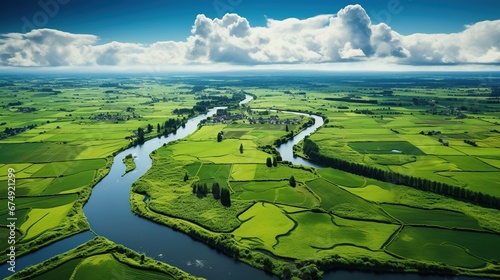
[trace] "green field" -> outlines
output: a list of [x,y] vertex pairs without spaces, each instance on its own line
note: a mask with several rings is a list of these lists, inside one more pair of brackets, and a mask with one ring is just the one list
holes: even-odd
[[[182,120],[203,113],[204,109],[220,105],[219,99],[247,92],[257,97],[245,106],[230,105],[198,126],[198,130],[185,138],[165,145],[151,154],[153,166],[131,186],[130,207],[135,214],[175,229],[255,267],[287,279],[316,279],[324,270],[335,269],[406,272],[439,273],[499,278],[500,213],[498,203],[500,196],[499,104],[487,86],[476,84],[484,77],[469,73],[464,75],[424,73],[414,76],[387,73],[383,75],[323,75],[284,77],[279,75],[231,78],[187,76],[139,77],[128,75],[121,77],[36,78],[8,77],[0,81],[0,184],[7,185],[9,169],[16,169],[16,211],[19,255],[90,228],[82,210],[94,186],[108,171],[114,154],[138,141],[140,128],[146,130],[145,140],[161,136],[169,120]],[[190,279],[188,275],[123,247],[98,238],[93,245],[58,256],[17,279]],[[275,144],[296,135],[309,118],[280,111],[283,110],[306,112],[323,116],[325,124],[293,149],[294,155],[314,158],[331,167],[316,169],[280,162],[268,167],[265,160],[278,157]],[[8,190],[3,187],[0,191],[0,238],[7,238]],[[212,183],[218,183],[223,192],[213,194]],[[500,79],[494,74],[490,81],[493,86]],[[130,172],[133,157],[126,163]]]
[[398,154],[400,153],[408,155],[421,155],[425,154],[416,147],[408,142],[402,142],[396,141],[392,142],[377,141],[379,142],[350,142],[349,145],[351,148],[362,154]]
[[326,210],[342,216],[363,219],[372,219],[384,221],[391,221],[392,219],[383,212],[377,205],[364,200],[337,186],[323,179],[318,179],[313,181],[308,182],[307,185],[312,191],[318,195],[321,201],[321,207]]
[[500,240],[500,236],[496,234],[473,232],[466,231],[460,232],[451,230],[421,227],[405,227],[398,235],[396,239],[389,245],[387,249],[396,254],[407,258],[444,263],[457,266],[472,268],[481,267],[486,264],[485,259],[491,261],[498,261],[500,258],[499,252],[493,244],[499,244]]
[[384,204],[381,207],[391,215],[406,225],[423,225],[444,227],[452,229],[457,228],[472,229],[481,230],[482,228],[478,225],[478,221],[462,213],[445,210],[433,209],[419,209],[400,205]]

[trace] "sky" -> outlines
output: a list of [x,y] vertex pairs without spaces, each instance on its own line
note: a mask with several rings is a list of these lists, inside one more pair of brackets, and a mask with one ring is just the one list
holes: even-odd
[[18,0],[2,2],[0,12],[0,68],[43,67],[159,67],[212,65],[235,66],[270,66],[336,69],[356,67],[364,70],[372,68],[397,69],[403,67],[444,67],[466,69],[500,69],[500,0],[465,1],[461,0],[369,0],[347,1],[311,0],[307,1],[287,0],[153,0],[149,1],[125,0]]

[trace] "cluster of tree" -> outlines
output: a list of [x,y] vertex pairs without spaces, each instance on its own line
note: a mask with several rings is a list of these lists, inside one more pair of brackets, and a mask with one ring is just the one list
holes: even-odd
[[289,183],[291,187],[296,187],[296,181],[293,175],[289,178]]
[[267,157],[266,162],[266,166],[269,167],[277,167],[278,165],[278,157]]
[[368,109],[363,109],[361,110],[358,109],[354,110],[354,113],[358,114],[373,115],[374,113],[374,112]]
[[207,108],[216,107],[229,107],[227,108],[237,107],[239,103],[245,99],[245,94],[241,93],[234,93],[231,98],[230,98],[226,96],[208,96],[209,99],[207,100],[198,101],[193,107],[193,110],[199,112],[205,112],[209,109]]
[[185,118],[181,119],[177,118],[169,118],[163,125],[159,126],[157,124],[157,131],[159,135],[162,129],[163,131],[163,135],[168,135],[168,134],[176,132],[181,126],[184,127],[186,122],[186,120]]
[[435,193],[479,204],[485,206],[500,209],[500,198],[467,189],[457,186],[450,185],[445,183],[435,181],[425,178],[415,177],[377,168],[372,166],[368,166],[363,164],[346,161],[347,160],[332,157],[321,154],[318,145],[307,137],[304,140],[303,149],[304,153],[311,159],[324,165],[355,174],[391,183],[405,185],[426,191],[430,191]]
[[[215,199],[220,199],[221,204],[227,207],[230,207],[231,205],[230,193],[229,189],[225,188],[221,188],[218,182],[213,182],[212,186],[210,191]],[[208,187],[206,183],[193,183],[192,186],[192,190],[193,194],[196,194],[199,198],[206,197],[209,192],[209,191]]]
[[195,194],[199,197],[205,197],[208,193],[209,192],[208,187],[206,183],[193,183],[192,186],[192,190],[193,194]]
[[464,143],[471,145],[471,146],[478,147],[478,144],[474,141],[466,139],[464,139]]
[[218,131],[217,138],[217,142],[222,142],[222,141],[224,137],[224,133],[225,132],[221,131],[219,133]]
[[193,109],[184,108],[180,108],[180,109],[177,108],[173,110],[173,113],[177,115],[184,115],[193,116],[195,114],[195,110]]
[[443,139],[444,138],[440,138],[437,140],[445,146],[449,146],[449,142]]
[[353,98],[349,97],[342,97],[338,98],[329,97],[325,98],[324,99],[324,100],[342,102],[358,103],[367,104],[378,104],[378,101],[376,100],[358,99]]
[[422,131],[418,134],[431,136],[436,135],[440,135],[441,133],[441,131],[437,131],[431,130],[433,131],[430,131],[426,132]]
[[[31,125],[23,126],[24,127],[12,128],[6,127],[3,133],[0,133],[0,139],[4,139],[8,137],[14,136],[21,133],[31,129],[33,129],[37,127],[36,123]],[[2,122],[1,126],[2,125],[8,124],[6,122]]]

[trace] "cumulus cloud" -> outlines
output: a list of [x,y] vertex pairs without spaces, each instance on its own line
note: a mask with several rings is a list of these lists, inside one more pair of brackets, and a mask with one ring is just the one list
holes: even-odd
[[211,19],[202,14],[197,16],[192,27],[191,34],[185,41],[163,41],[148,45],[116,42],[100,44],[97,36],[84,34],[75,34],[49,29],[33,30],[25,34],[13,33],[0,35],[0,65],[7,66],[93,66],[98,65],[119,66],[170,65],[208,65],[220,63],[236,65],[342,63],[357,61],[379,62],[410,65],[500,64],[500,20],[479,22],[465,27],[463,32],[448,34],[415,34],[403,36],[384,23],[373,24],[366,12],[360,5],[349,5],[335,14],[320,15],[305,19],[290,18],[283,20],[268,19],[265,27],[252,27],[247,19],[236,14],[227,14],[220,19]]

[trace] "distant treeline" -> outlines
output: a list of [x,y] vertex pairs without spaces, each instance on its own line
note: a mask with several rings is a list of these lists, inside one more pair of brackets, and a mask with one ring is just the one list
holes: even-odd
[[333,101],[348,102],[353,103],[372,104],[378,104],[378,101],[376,100],[357,99],[355,99],[347,97],[338,97],[340,98],[326,97],[328,98],[324,98],[324,100]]
[[318,145],[307,137],[304,140],[303,151],[309,158],[321,164],[337,169],[359,175],[395,184],[410,186],[421,190],[428,191],[458,199],[482,205],[483,206],[500,209],[500,198],[456,186],[419,177],[415,177],[377,168],[372,166],[368,166],[363,164],[346,161],[347,160],[332,157],[321,154]]

